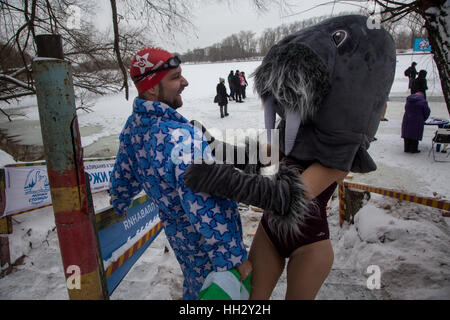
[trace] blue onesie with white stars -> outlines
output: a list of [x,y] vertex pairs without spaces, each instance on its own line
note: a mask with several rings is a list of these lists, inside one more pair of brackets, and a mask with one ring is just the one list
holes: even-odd
[[183,179],[185,170],[195,159],[202,158],[212,159],[211,151],[200,130],[191,125],[182,115],[172,108],[162,102],[153,102],[136,98],[133,104],[133,113],[128,119],[120,136],[120,145],[112,175],[110,193],[114,208],[121,214],[125,213],[134,197],[143,189],[147,194],[159,207],[159,214],[166,235],[184,274],[183,299],[198,299],[198,294],[206,276],[212,271],[224,271],[240,265],[248,257],[243,242],[241,221],[236,202],[218,196],[194,191],[185,187]]

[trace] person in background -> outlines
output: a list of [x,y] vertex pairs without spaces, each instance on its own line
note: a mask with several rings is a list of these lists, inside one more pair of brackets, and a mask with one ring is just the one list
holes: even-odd
[[219,82],[217,85],[216,90],[218,98],[218,104],[220,108],[220,112],[221,118],[225,118],[224,117],[229,115],[227,111],[228,97],[228,96],[225,85],[225,81],[223,78],[219,78]]
[[415,67],[417,64],[416,62],[412,62],[411,66],[405,70],[405,77],[406,75],[409,79],[408,89],[411,89],[412,87],[413,82],[417,75],[417,71]]
[[423,93],[419,91],[407,97],[405,108],[405,112],[403,117],[402,126],[401,136],[404,140],[404,152],[409,153],[419,153],[420,151],[418,149],[419,141],[422,140],[424,128],[424,124],[430,114],[430,109],[426,100]]
[[413,80],[411,91],[411,94],[414,94],[418,92],[422,92],[425,99],[426,100],[427,99],[426,94],[426,90],[428,89],[427,85],[426,74],[427,76],[427,71],[425,70],[420,70],[417,78]]
[[183,299],[196,300],[205,279],[212,272],[226,271],[236,268],[243,281],[251,271],[251,265],[247,258],[247,252],[243,241],[241,220],[236,202],[219,196],[194,191],[184,185],[184,175],[189,164],[202,155],[210,156],[212,152],[201,130],[195,130],[194,126],[177,111],[183,104],[181,94],[188,85],[188,81],[183,77],[179,58],[164,50],[150,47],[139,51],[131,61],[130,75],[140,95],[134,99],[132,111],[120,136],[120,145],[111,177],[110,194],[114,209],[120,214],[125,214],[134,197],[143,190],[159,206],[159,215],[167,238],[175,254],[184,277],[183,290]]
[[237,100],[235,98],[235,92],[234,81],[234,77],[233,70],[231,70],[228,76],[228,82],[230,89],[230,96],[233,100]]
[[246,97],[246,88],[248,85],[247,81],[245,77],[245,72],[242,71],[240,74],[240,81],[241,91],[242,99],[245,99]]
[[233,83],[235,90],[235,101],[240,103],[244,102],[242,100],[242,94],[240,78],[240,73],[237,69],[233,78]]

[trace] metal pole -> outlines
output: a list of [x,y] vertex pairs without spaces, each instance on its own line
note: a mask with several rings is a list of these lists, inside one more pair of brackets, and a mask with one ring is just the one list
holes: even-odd
[[38,57],[46,57],[51,58],[64,59],[64,56],[62,44],[62,39],[60,35],[52,34],[43,34],[41,35],[37,35],[36,37],[37,53]]
[[[104,288],[99,265],[100,255],[93,222],[93,212],[89,208],[86,187],[86,181],[83,163],[83,154],[76,112],[71,68],[70,63],[60,59],[50,58],[38,58],[33,61],[33,76],[35,81],[42,135],[55,219],[63,265],[70,299],[107,299],[108,295]],[[37,43],[45,45],[46,41]],[[56,49],[60,53],[63,49]],[[39,53],[47,50],[38,50]]]

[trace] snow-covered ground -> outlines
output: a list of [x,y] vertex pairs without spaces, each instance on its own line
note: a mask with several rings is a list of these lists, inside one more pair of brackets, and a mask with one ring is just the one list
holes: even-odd
[[[329,212],[330,233],[335,253],[333,269],[318,295],[317,299],[450,299],[450,218],[443,216],[440,210],[373,194],[371,198],[355,217],[355,224],[339,227],[338,201],[334,197]],[[407,81],[402,72],[415,60],[418,64],[417,69],[427,69],[431,116],[449,119],[436,69],[430,55],[399,55],[395,81],[391,93],[386,116],[390,121],[381,122],[376,136],[378,140],[372,143],[369,151],[378,166],[378,170],[368,174],[355,174],[352,181],[399,190],[425,196],[450,200],[450,162],[435,162],[428,155],[436,126],[426,126],[423,141],[419,144],[420,154],[403,154],[403,141],[400,137],[400,129],[407,89]],[[263,128],[263,113],[259,102],[252,90],[253,84],[250,75],[260,61],[191,65],[183,65],[183,72],[190,84],[183,93],[184,106],[179,110],[186,118],[200,120],[209,130]],[[0,279],[0,299],[68,299],[52,209],[46,208],[13,217],[13,234],[9,236],[12,261],[26,256],[12,273]],[[112,295],[110,299],[181,299],[182,277],[180,269],[172,251],[165,253],[164,248],[169,247],[163,231],[136,264]],[[119,134],[131,110],[131,101],[125,101],[123,93],[97,98],[92,113],[78,112],[85,156],[115,156]],[[39,118],[35,99],[26,98],[19,105],[4,106],[23,115],[16,116],[12,124],[0,117],[0,127],[22,144],[40,144]],[[237,69],[245,71],[249,85],[246,102],[239,104],[233,102],[229,104],[229,116],[221,120],[217,106],[212,102],[219,76],[225,78],[229,72]],[[258,224],[261,214],[243,206],[241,210],[246,246],[251,246],[252,232]],[[368,272],[369,266],[377,266],[381,272],[381,289],[368,290],[367,282],[373,271]],[[283,299],[286,286],[286,278],[284,273],[271,298]],[[107,193],[94,194],[96,210],[109,205]],[[0,166],[14,162],[12,157],[0,150]],[[137,92],[132,88],[131,97]],[[443,158],[447,154],[437,154]]]

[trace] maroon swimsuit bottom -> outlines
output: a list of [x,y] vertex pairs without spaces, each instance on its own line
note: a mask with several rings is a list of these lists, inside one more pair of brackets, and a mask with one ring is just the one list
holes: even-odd
[[[337,186],[337,182],[332,184],[313,200],[313,204],[309,208],[309,212],[315,217],[308,218],[306,221],[306,226],[302,226],[302,235],[290,235],[285,239],[271,230],[268,224],[268,215],[273,214],[271,211],[265,211],[261,220],[262,225],[269,238],[277,249],[280,256],[287,258],[298,248],[302,246],[323,240],[329,239],[329,229],[327,220],[326,207],[329,200]],[[299,170],[299,174],[304,171],[304,167],[290,159],[284,159],[283,162],[289,166],[293,166]]]

